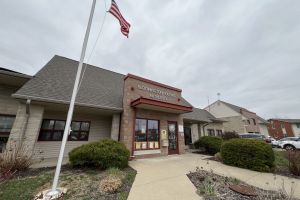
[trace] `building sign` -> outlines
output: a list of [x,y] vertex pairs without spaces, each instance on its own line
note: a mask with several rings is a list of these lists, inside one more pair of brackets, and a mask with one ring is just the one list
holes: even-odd
[[138,89],[146,91],[150,93],[150,95],[149,93],[150,98],[159,100],[163,100],[167,101],[169,97],[171,97],[176,98],[176,94],[174,93],[169,92],[154,88],[153,88],[143,85],[138,84]]

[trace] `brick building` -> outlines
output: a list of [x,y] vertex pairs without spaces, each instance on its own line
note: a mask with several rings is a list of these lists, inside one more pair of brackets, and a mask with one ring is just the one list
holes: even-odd
[[[109,138],[123,142],[131,152],[131,156],[136,158],[154,156],[164,156],[172,154],[183,154],[192,141],[192,135],[195,141],[200,135],[212,135],[212,129],[215,135],[223,132],[222,122],[204,110],[193,108],[193,106],[183,98],[180,89],[130,74],[124,75],[97,67],[91,65],[87,65],[76,99],[74,115],[64,157],[68,158],[68,153],[74,148],[86,143],[104,138]],[[78,62],[61,56],[55,56],[33,77],[15,72],[0,71],[1,82],[0,111],[0,138],[4,139],[1,144],[21,144],[34,154],[34,159],[42,159],[51,165],[55,164],[59,152],[69,104],[76,73]]]
[[274,137],[276,139],[280,139],[286,137],[290,137],[299,136],[300,138],[300,119],[269,119],[270,124],[268,125],[268,129],[270,136]]

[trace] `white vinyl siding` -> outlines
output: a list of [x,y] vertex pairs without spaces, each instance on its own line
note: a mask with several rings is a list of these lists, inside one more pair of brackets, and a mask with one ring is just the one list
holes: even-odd
[[[86,116],[88,115],[82,116],[78,115],[74,120],[80,120],[89,121],[91,122],[90,127],[89,137],[88,141],[67,141],[66,147],[64,155],[66,157],[68,157],[68,153],[73,149],[84,144],[106,138],[110,138],[111,127],[111,123],[112,119],[111,116],[98,116],[94,115]],[[34,153],[34,157],[35,159],[46,158],[57,158],[60,150],[61,142],[53,141],[37,141],[35,147]],[[47,117],[52,117],[50,118],[55,119],[54,115],[49,115],[45,114],[43,119],[47,119]],[[62,119],[62,118],[58,116],[57,119]]]

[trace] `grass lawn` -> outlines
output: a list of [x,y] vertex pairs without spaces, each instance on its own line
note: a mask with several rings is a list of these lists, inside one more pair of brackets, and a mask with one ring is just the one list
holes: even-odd
[[[81,200],[96,199],[114,200],[118,199],[123,200],[127,199],[129,193],[136,174],[136,171],[131,168],[127,168],[123,170],[109,170],[103,171],[95,169],[76,169],[65,167],[62,171],[60,181],[60,186],[68,188],[67,194],[60,199],[68,200],[67,199]],[[6,182],[0,184],[0,200],[27,200],[31,199],[40,191],[51,187],[52,180],[54,172],[54,169],[42,169],[38,170],[32,170],[19,176],[14,177],[14,178]],[[104,193],[100,192],[99,188],[99,184],[100,180],[112,174],[122,179],[122,186],[115,193],[109,194]]]

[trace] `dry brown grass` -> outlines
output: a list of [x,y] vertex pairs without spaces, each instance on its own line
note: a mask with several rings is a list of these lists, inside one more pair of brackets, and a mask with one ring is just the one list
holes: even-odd
[[0,154],[0,182],[9,179],[15,173],[19,171],[23,171],[28,169],[32,164],[32,152],[28,150],[28,148],[21,146],[16,145],[18,144],[11,144],[9,149],[5,150],[4,152]]
[[119,177],[111,176],[107,176],[107,177],[101,180],[100,183],[99,188],[101,192],[106,193],[115,193],[122,185],[122,181]]

